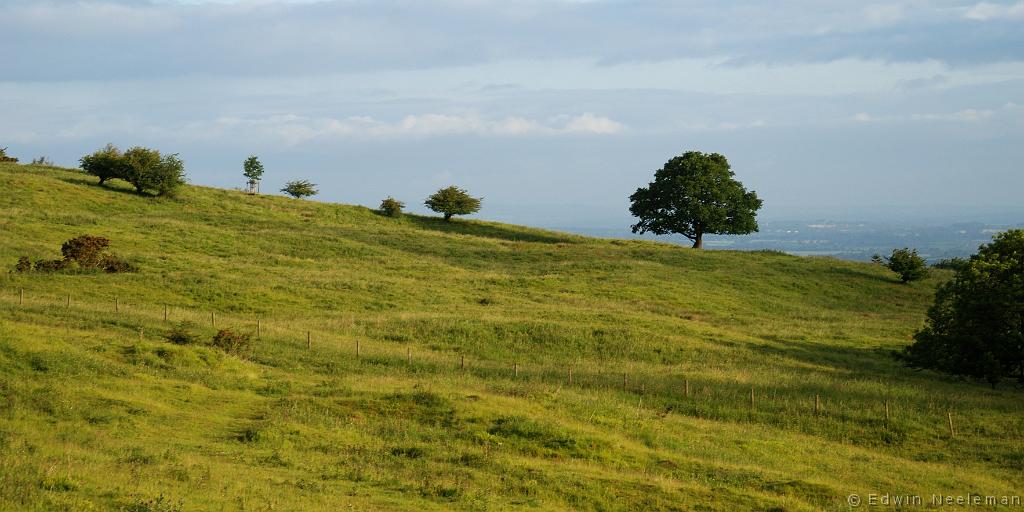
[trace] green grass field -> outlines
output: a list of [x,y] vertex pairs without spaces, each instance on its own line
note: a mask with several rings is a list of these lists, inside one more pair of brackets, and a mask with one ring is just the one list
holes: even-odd
[[[1008,384],[998,389],[904,368],[889,355],[909,343],[946,272],[906,286],[880,266],[767,252],[698,251],[662,243],[596,239],[494,223],[421,217],[387,218],[363,208],[188,186],[177,200],[139,197],[120,185],[105,189],[77,171],[0,163],[0,510],[316,511],[359,510],[848,510],[847,495],[889,494],[1024,495],[1024,394]],[[61,242],[84,233],[111,238],[113,250],[141,267],[137,274],[21,274],[10,272],[19,256],[58,258]],[[218,327],[261,334],[248,358],[234,357],[208,345],[171,345],[163,335],[184,319],[208,342]]]

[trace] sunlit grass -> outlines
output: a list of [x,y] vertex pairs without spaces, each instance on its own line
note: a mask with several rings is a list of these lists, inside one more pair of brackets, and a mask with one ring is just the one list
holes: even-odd
[[[905,286],[876,265],[766,253],[699,251],[643,241],[602,240],[485,222],[451,222],[415,216],[393,219],[359,208],[189,186],[178,200],[158,200],[96,186],[87,176],[65,170],[0,164],[0,265],[11,268],[18,257],[56,258],[62,241],[84,233],[104,236],[143,270],[136,274],[0,274],[0,510],[133,510],[162,495],[188,510],[573,509],[844,510],[852,492],[1020,494],[1024,467],[1024,407],[1019,389],[987,387],[907,370],[891,358],[921,323],[935,287],[947,274],[937,273],[924,282]],[[224,327],[260,335],[247,359],[230,356],[206,345],[173,346],[162,335],[181,320],[191,322],[204,341]],[[948,412],[953,412],[957,437],[948,434]]]

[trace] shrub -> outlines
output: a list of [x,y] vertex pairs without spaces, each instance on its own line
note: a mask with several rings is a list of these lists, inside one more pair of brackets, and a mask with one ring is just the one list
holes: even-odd
[[199,337],[193,331],[194,325],[188,322],[181,322],[175,326],[165,335],[165,339],[174,344],[181,345],[189,345],[199,343]]
[[981,246],[978,252],[957,269],[953,280],[942,285],[937,292],[934,305],[929,309],[927,325],[914,335],[915,342],[905,350],[903,356],[910,367],[929,368],[956,375],[968,376],[986,381],[994,387],[1005,377],[1016,377],[1019,384],[1024,384],[1024,310],[1024,229],[1007,230],[995,236],[991,243]]
[[31,260],[26,256],[21,256],[15,266],[15,272],[23,273],[32,271],[33,267]]
[[78,262],[80,266],[90,268],[97,267],[103,256],[103,251],[110,245],[110,240],[104,237],[88,235],[82,235],[62,243],[61,250],[65,260],[74,260]]
[[99,177],[101,184],[112,178],[122,179],[133,185],[138,193],[150,192],[158,196],[171,195],[185,182],[183,163],[176,154],[163,155],[157,150],[141,147],[133,147],[123,153],[115,146],[109,144],[103,148],[80,159],[81,168],[87,173]]
[[15,267],[16,272],[27,272],[33,270],[43,272],[72,271],[80,269],[87,270],[101,270],[109,273],[132,272],[138,271],[136,267],[127,261],[114,254],[103,253],[110,243],[109,239],[103,237],[88,235],[81,235],[63,243],[61,247],[63,259],[55,260],[47,260],[41,259],[32,264],[27,256],[20,257]]
[[53,162],[46,157],[42,156],[37,159],[33,159],[30,163],[30,165],[43,166],[53,166]]
[[44,260],[40,259],[35,262],[33,267],[35,271],[44,272],[55,272],[63,270],[68,267],[68,262],[65,260]]
[[382,201],[379,208],[384,215],[391,217],[398,217],[402,215],[405,204],[389,196]]
[[6,153],[7,147],[2,147],[4,148],[0,148],[0,162],[6,162],[17,163],[18,159],[13,157],[9,157]]
[[214,337],[212,341],[214,346],[221,349],[230,354],[239,355],[243,354],[248,348],[250,344],[250,335],[237,332],[230,329],[220,329]]
[[99,184],[104,184],[108,179],[119,178],[123,178],[124,173],[123,164],[123,156],[120,150],[111,144],[107,144],[105,147],[96,151],[90,155],[83,156],[80,160],[80,167],[88,174],[99,177]]
[[301,198],[316,195],[318,192],[316,185],[306,180],[294,180],[286,183],[286,185],[281,191],[295,198]]
[[172,195],[180,185],[185,184],[185,176],[182,162],[176,154],[162,155],[157,150],[141,147],[132,147],[123,154],[124,168],[124,179],[133,185],[138,193],[153,192],[158,196]]
[[902,248],[904,249],[894,249],[891,255],[883,259],[877,253],[872,257],[872,261],[882,265],[899,275],[902,282],[907,283],[913,281],[922,279],[928,275],[928,268],[925,260],[918,255],[916,249]]

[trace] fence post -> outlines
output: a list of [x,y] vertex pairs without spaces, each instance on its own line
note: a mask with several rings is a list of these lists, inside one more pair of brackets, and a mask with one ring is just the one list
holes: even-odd
[[307,331],[307,349],[310,349],[311,347],[311,335],[310,331]]
[[168,305],[165,304],[164,306],[164,310],[163,321],[166,322],[168,321]]
[[115,313],[119,313],[119,298],[117,297],[116,296],[114,301],[115,303]]
[[214,328],[215,328],[215,316],[214,312],[211,311],[210,315],[211,327]]
[[71,294],[68,294],[66,301],[66,307],[69,308],[70,308],[71,304]]
[[889,401],[887,399],[884,404],[885,414],[885,420],[887,423],[890,419]]
[[257,326],[256,333],[257,339],[260,339],[261,335],[261,320],[259,319],[257,319]]
[[465,368],[465,357],[464,355],[460,355],[460,370],[464,370]]
[[690,395],[690,386],[689,381],[688,379],[684,379],[684,397],[689,397]]
[[571,367],[568,370],[568,385],[570,385],[570,387],[573,383],[573,371]]
[[624,391],[627,390],[628,386],[628,377],[626,373],[623,373],[623,389]]
[[411,366],[412,364],[411,347],[407,347],[407,364]]
[[22,306],[24,302],[24,288],[20,289],[19,298],[19,306]]
[[519,372],[519,367],[518,363],[514,363],[514,375],[517,379],[518,378]]
[[360,341],[357,339],[355,343],[355,352],[356,358],[359,358],[360,356]]
[[820,395],[816,393],[815,398],[815,414],[817,417],[820,413]]
[[953,420],[952,412],[948,410],[947,414],[948,420],[948,424],[951,437],[955,439],[956,437]]
[[751,409],[755,409],[755,393],[754,386],[751,386],[750,393],[750,405]]

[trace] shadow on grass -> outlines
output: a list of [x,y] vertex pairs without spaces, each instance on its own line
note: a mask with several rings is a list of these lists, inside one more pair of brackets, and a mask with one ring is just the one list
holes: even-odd
[[578,243],[581,239],[573,235],[562,235],[558,233],[533,230],[519,230],[494,224],[462,220],[456,220],[446,221],[442,218],[413,215],[406,215],[406,220],[417,228],[446,233],[461,234],[489,238],[517,241],[555,244],[560,243]]

